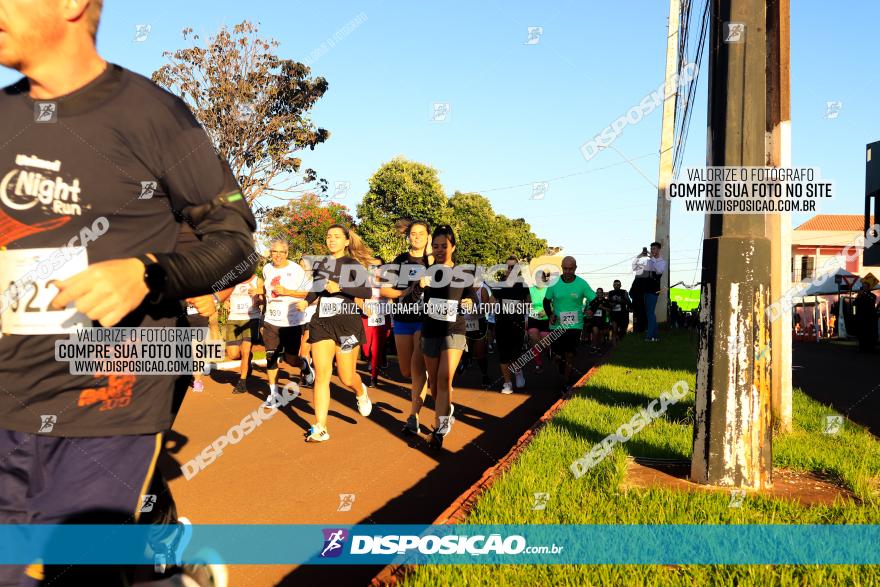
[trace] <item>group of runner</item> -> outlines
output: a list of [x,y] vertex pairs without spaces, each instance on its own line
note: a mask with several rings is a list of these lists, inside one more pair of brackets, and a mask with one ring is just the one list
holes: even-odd
[[[561,274],[539,269],[532,279],[514,256],[507,259],[505,269],[496,276],[484,276],[472,266],[458,267],[455,262],[456,235],[449,225],[432,229],[425,221],[400,220],[395,227],[406,239],[408,248],[385,265],[348,226],[332,225],[326,233],[326,251],[292,260],[287,242],[275,239],[269,243],[269,262],[256,274],[213,296],[216,306],[201,310],[204,315],[225,306],[228,312],[225,335],[229,359],[240,361],[233,394],[247,393],[254,343],[261,338],[265,346],[269,391],[264,402],[271,407],[279,407],[278,370],[282,358],[289,367],[288,376],[314,388],[315,421],[304,435],[308,443],[330,440],[327,419],[334,362],[341,385],[354,393],[359,414],[367,418],[373,410],[368,387],[376,388],[388,364],[385,352],[387,338],[393,335],[401,375],[410,381],[411,407],[401,432],[411,435],[421,434],[420,414],[428,393],[434,397],[434,425],[428,443],[439,448],[454,424],[453,379],[475,361],[481,372],[483,387],[510,394],[527,386],[523,366],[534,361],[536,374],[544,370],[544,350],[555,360],[562,378],[560,393],[569,394],[575,381],[573,365],[581,340],[591,340],[591,352],[598,353],[607,331],[614,342],[628,329],[630,300],[617,279],[607,296],[576,275],[576,260],[569,256],[561,261]],[[370,386],[363,382],[356,368],[361,351],[370,365]],[[489,373],[488,356],[492,348],[497,352],[501,377],[493,380]],[[356,286],[340,285],[346,277],[359,274],[367,277]]]

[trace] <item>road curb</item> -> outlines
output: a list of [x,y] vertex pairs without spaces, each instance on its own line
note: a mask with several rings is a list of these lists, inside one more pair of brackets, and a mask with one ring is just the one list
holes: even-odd
[[[453,524],[462,523],[478,500],[512,464],[538,433],[569,400],[562,398],[556,402],[520,437],[512,448],[494,465],[485,471],[481,478],[454,500],[452,504],[433,521],[431,525]],[[412,565],[391,565],[384,567],[370,582],[371,587],[395,586],[411,569]],[[605,362],[610,355],[610,350],[609,354],[602,357],[578,380],[574,387],[582,387]]]

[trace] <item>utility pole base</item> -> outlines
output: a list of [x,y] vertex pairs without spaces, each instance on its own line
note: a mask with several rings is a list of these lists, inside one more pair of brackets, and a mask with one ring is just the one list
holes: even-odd
[[710,485],[762,489],[772,486],[772,435],[770,369],[770,322],[766,310],[770,303],[770,240],[760,237],[723,236],[704,240],[704,266],[696,400],[693,456],[691,468],[691,480]]

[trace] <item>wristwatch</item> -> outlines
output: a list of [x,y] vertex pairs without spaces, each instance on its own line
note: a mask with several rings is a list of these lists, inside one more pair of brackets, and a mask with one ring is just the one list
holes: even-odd
[[164,269],[160,264],[144,254],[137,257],[145,266],[144,277],[144,281],[149,291],[147,298],[149,302],[155,304],[161,301],[167,280],[167,275]]

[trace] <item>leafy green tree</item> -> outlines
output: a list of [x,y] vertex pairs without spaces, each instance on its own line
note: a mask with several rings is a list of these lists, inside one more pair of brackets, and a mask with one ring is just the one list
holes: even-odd
[[485,197],[476,193],[464,193],[456,192],[450,199],[450,205],[452,209],[452,225],[456,233],[458,244],[456,254],[458,263],[490,265],[496,263],[501,251],[497,233],[495,229],[496,215],[489,200]]
[[378,255],[387,261],[406,249],[406,240],[394,230],[395,221],[401,218],[425,220],[433,227],[439,224],[450,224],[456,233],[458,243],[456,258],[459,263],[490,265],[503,263],[511,253],[522,259],[528,259],[546,253],[547,243],[532,233],[530,225],[522,219],[511,219],[495,213],[489,200],[481,194],[455,192],[451,198],[447,198],[439,181],[436,170],[424,164],[398,157],[383,165],[370,179],[368,192],[356,210],[361,222],[357,231]]
[[539,238],[533,233],[529,224],[522,218],[511,219],[503,215],[497,215],[495,219],[495,227],[497,231],[501,252],[497,262],[502,263],[511,255],[515,256],[521,260],[530,259],[545,254],[548,249],[547,240]]
[[451,215],[448,202],[435,169],[424,164],[397,157],[382,165],[369,180],[369,190],[356,210],[360,222],[357,231],[377,255],[388,261],[407,249],[405,237],[395,231],[395,221],[404,218],[428,221],[432,228],[439,224],[448,223]]

